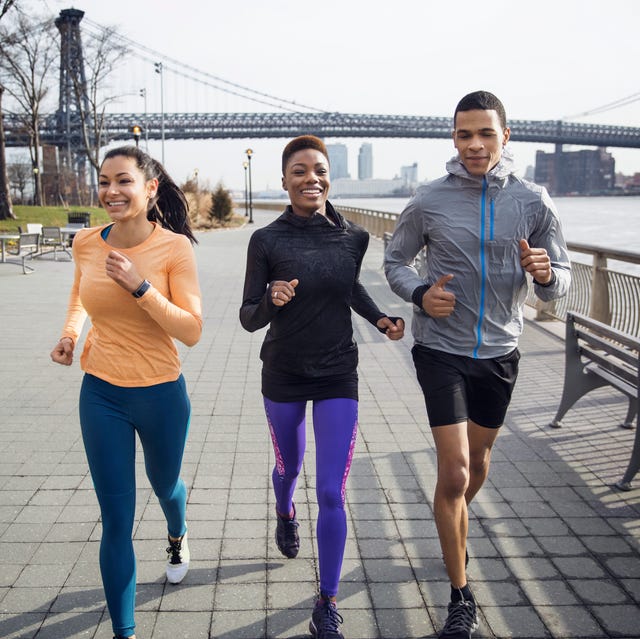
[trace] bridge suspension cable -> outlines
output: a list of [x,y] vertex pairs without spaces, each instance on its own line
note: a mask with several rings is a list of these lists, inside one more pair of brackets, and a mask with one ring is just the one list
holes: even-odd
[[599,114],[625,106],[626,106],[640,100],[640,92],[638,92],[619,99],[601,106],[575,115],[562,117],[563,120],[573,119],[586,116]]
[[[178,75],[214,89],[257,103],[287,111],[298,112],[303,109],[320,113],[328,113],[325,109],[318,108],[282,98],[230,81],[177,60],[169,57],[164,54],[113,31],[111,35],[136,51],[138,57],[153,64],[160,59],[165,63],[165,69]],[[106,27],[90,20],[85,17],[82,24],[100,33],[107,31]],[[95,37],[95,33],[87,30],[88,36]]]

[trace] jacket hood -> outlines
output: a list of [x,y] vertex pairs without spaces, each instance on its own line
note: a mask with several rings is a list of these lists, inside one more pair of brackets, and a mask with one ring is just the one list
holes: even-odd
[[[502,153],[501,158],[497,165],[490,170],[486,175],[488,180],[495,179],[503,179],[514,173],[516,169],[514,158],[510,151],[505,147]],[[447,172],[453,175],[475,181],[481,182],[483,178],[471,175],[467,170],[461,160],[459,154],[450,159],[446,165]]]

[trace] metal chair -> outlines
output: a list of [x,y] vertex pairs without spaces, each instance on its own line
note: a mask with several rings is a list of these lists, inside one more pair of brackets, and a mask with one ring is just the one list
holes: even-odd
[[20,233],[19,239],[14,247],[6,249],[8,253],[17,256],[20,260],[8,260],[6,261],[22,265],[23,274],[29,274],[35,270],[33,267],[26,265],[25,260],[31,259],[37,255],[40,250],[40,233]]
[[41,233],[42,231],[43,225],[40,223],[27,223],[26,226],[26,232],[29,233]]
[[57,261],[57,253],[59,249],[70,257],[72,256],[67,249],[66,243],[63,237],[60,227],[54,226],[43,226],[42,230],[40,252],[40,256],[52,252],[53,252],[54,260]]

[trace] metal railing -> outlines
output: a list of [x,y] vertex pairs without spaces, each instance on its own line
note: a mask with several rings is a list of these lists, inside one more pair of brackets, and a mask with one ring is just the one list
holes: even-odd
[[[537,309],[537,319],[559,319],[564,321],[567,311],[574,311],[598,320],[633,336],[640,337],[640,276],[611,269],[608,266],[609,259],[630,264],[640,264],[640,253],[628,251],[617,251],[595,246],[576,243],[567,243],[570,252],[592,256],[592,265],[572,260],[572,283],[566,296],[552,302],[541,302],[534,293],[532,284],[529,288],[526,303]],[[393,232],[399,214],[339,205],[339,210],[345,217],[368,230],[371,234],[383,239],[390,237]],[[424,256],[418,256],[418,263],[424,262]]]

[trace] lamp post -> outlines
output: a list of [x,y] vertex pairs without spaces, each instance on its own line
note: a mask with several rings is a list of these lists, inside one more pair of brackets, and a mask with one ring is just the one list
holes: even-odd
[[42,204],[40,192],[39,169],[37,165],[34,165],[32,171],[33,169],[34,185],[34,204],[37,206],[41,206]]
[[243,162],[244,174],[244,193],[245,213],[245,217],[248,217],[248,192],[247,173],[247,169],[249,165],[247,161]]
[[161,89],[161,139],[162,143],[161,150],[162,164],[164,165],[165,161],[164,146],[165,138],[164,115],[164,94],[163,71],[163,62],[158,62],[154,64],[155,68],[155,72],[160,75]]
[[140,136],[141,138],[142,128],[138,125],[134,125],[131,127],[131,131],[133,135],[135,143],[136,148],[138,148],[139,144]]
[[248,176],[249,200],[249,218],[248,223],[253,223],[252,197],[252,180],[251,161],[253,152],[251,148],[247,148],[245,152],[247,156],[248,164]]
[[148,154],[148,121],[147,98],[147,92],[146,88],[141,88],[139,92],[140,97],[144,98],[144,120],[145,126],[144,130],[145,134],[145,150]]

